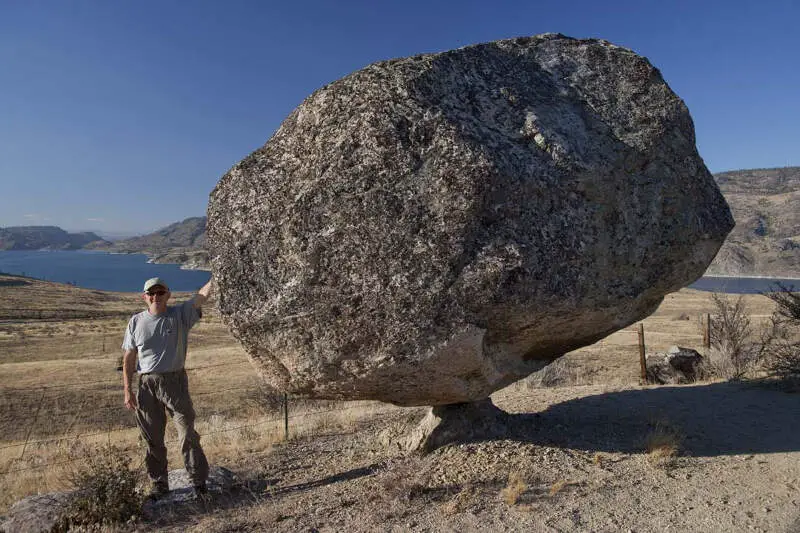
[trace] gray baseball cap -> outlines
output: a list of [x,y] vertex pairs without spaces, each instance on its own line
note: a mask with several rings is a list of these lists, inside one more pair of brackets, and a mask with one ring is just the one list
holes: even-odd
[[159,286],[163,287],[166,291],[170,290],[168,286],[161,278],[155,277],[147,280],[144,285],[144,292],[146,292],[152,288],[152,287]]

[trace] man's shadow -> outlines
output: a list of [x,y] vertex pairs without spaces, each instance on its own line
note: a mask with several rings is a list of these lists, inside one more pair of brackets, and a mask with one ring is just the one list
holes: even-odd
[[673,386],[612,392],[578,398],[553,405],[539,413],[509,414],[507,439],[591,451],[634,453],[643,452],[647,437],[659,428],[677,432],[682,441],[681,448],[684,454],[694,456],[709,456],[800,451],[800,395],[781,392],[757,385],[740,383],[716,383],[700,386]]

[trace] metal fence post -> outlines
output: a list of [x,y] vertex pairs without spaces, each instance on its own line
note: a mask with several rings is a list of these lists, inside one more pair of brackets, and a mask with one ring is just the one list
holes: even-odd
[[648,384],[646,366],[645,347],[644,332],[643,323],[638,323],[638,341],[640,361],[641,376],[641,380],[643,384]]
[[283,399],[284,425],[284,436],[286,441],[288,441],[289,437],[288,413],[288,394],[284,392]]

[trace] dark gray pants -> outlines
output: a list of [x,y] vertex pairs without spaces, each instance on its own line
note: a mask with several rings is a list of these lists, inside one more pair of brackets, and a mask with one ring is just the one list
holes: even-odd
[[161,374],[140,374],[137,400],[136,419],[147,448],[145,461],[148,474],[153,484],[165,489],[168,488],[167,452],[164,440],[167,418],[167,412],[172,416],[178,432],[180,445],[185,467],[192,481],[195,486],[204,484],[208,476],[208,463],[200,444],[200,437],[194,428],[195,414],[188,390],[188,380],[185,370]]

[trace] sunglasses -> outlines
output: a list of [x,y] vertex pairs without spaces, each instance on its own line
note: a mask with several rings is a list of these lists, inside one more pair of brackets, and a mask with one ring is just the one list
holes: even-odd
[[150,296],[157,296],[155,295],[161,296],[165,295],[167,291],[163,290],[159,290],[155,291],[147,291],[146,294]]

